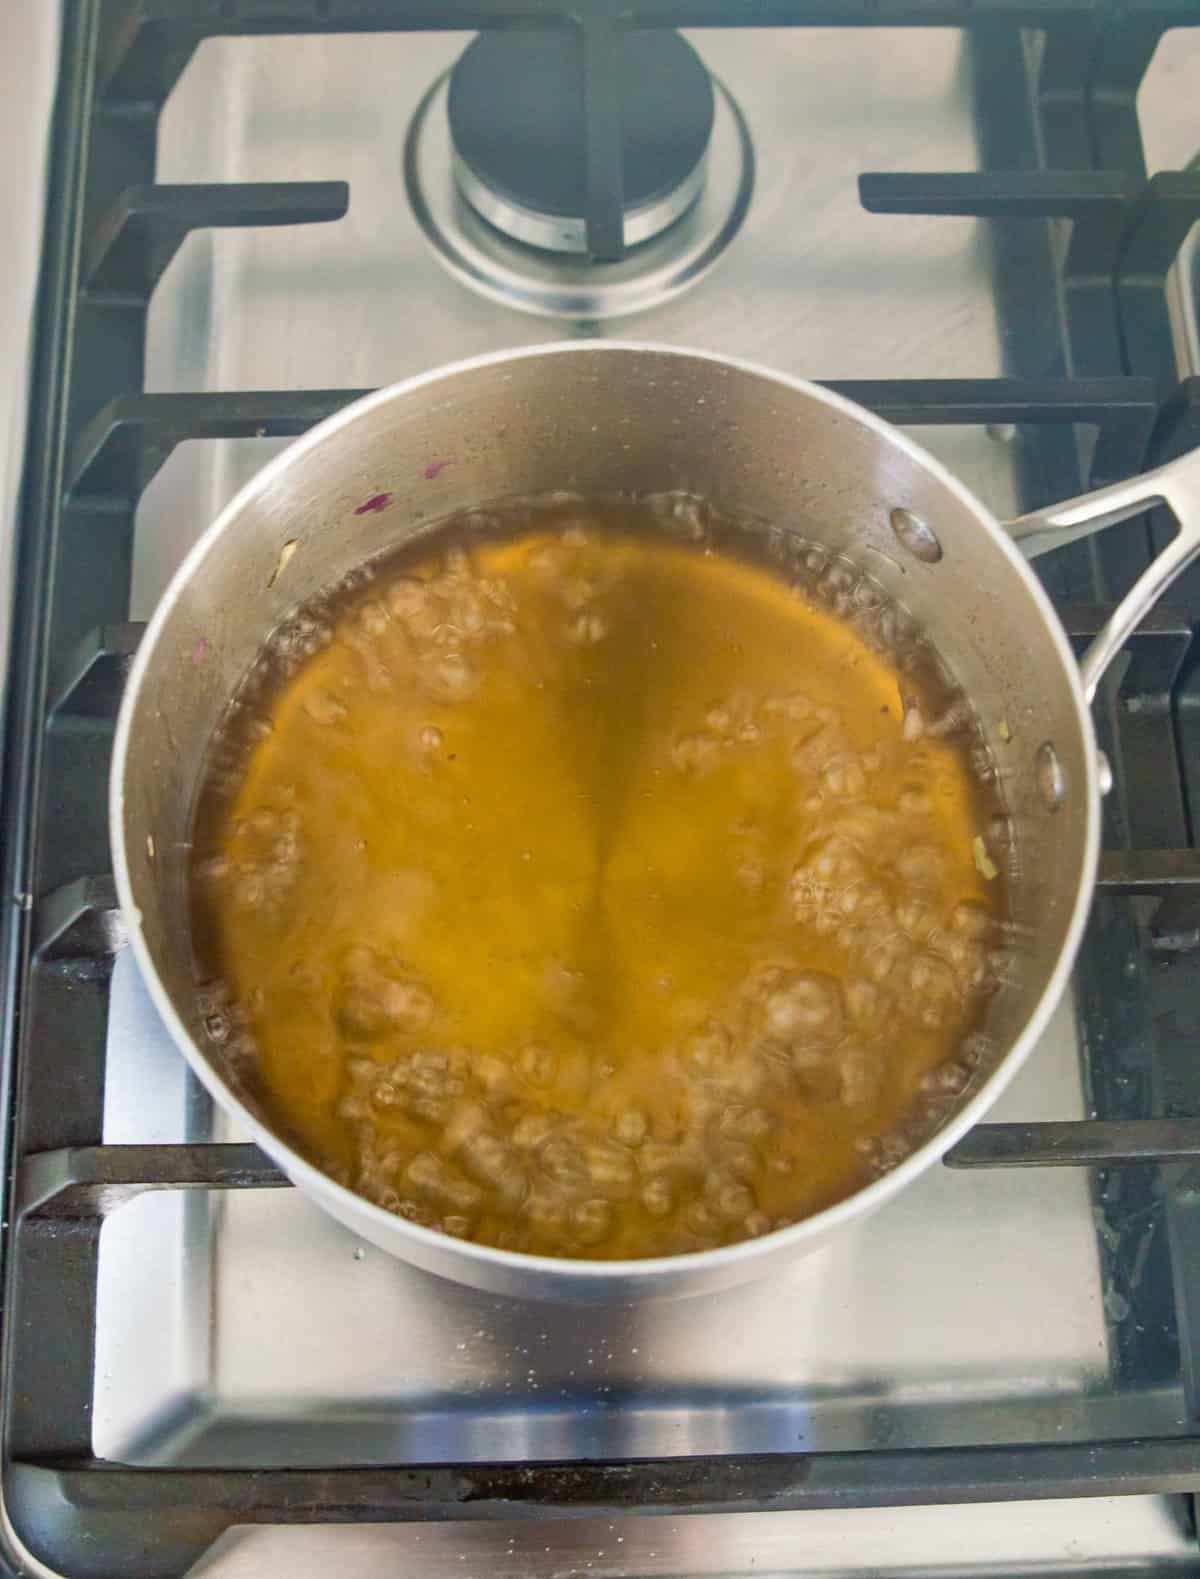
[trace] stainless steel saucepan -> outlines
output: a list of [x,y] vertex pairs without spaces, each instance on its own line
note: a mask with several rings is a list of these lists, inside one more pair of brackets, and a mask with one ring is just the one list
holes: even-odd
[[[304,1192],[365,1239],[430,1271],[498,1293],[550,1298],[619,1299],[716,1289],[768,1271],[888,1200],[976,1123],[1021,1066],[1066,988],[1091,900],[1097,862],[1102,771],[1088,709],[1104,669],[1154,600],[1200,551],[1200,451],[1132,480],[1002,526],[953,475],[888,423],[819,387],[732,359],[644,343],[572,342],[465,361],[375,393],[321,424],[260,472],[196,544],[170,585],[138,650],[120,713],[112,772],[111,831],[117,884],[137,960],[162,1016],[198,1077]],[[293,608],[359,565],[453,512],[565,488],[583,495],[687,490],[737,517],[753,517],[848,555],[914,615],[971,699],[999,762],[1013,827],[1012,906],[1022,929],[1021,969],[989,1003],[987,1067],[934,1137],[883,1176],[826,1211],[764,1237],[701,1253],[620,1263],[531,1257],[455,1240],[392,1215],[333,1182],[276,1135],[267,1116],[234,1089],[198,1010],[187,898],[189,825],[208,743],[229,701],[269,636]],[[1035,552],[1125,518],[1158,501],[1173,509],[1180,532],[1127,595],[1077,668],[1055,613],[1020,551]],[[299,545],[278,575],[284,544]]]

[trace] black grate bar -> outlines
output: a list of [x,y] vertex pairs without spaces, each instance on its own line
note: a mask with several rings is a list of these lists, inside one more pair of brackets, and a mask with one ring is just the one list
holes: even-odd
[[[189,1572],[202,1553],[233,1525],[530,1519],[933,1505],[1124,1494],[1185,1495],[1200,1487],[1200,1441],[1185,1437],[1053,1444],[694,1457],[566,1463],[471,1464],[345,1469],[237,1470],[133,1468],[100,1461],[14,1461],[7,1469],[8,1504],[22,1509],[22,1535],[37,1557],[55,1572],[138,1574],[157,1579]],[[103,1566],[78,1561],[80,1554],[102,1554]]]
[[[72,451],[67,467],[68,491],[77,498],[113,497],[126,504],[143,490],[176,445],[189,439],[296,436],[370,390],[326,390],[276,392],[148,394],[122,397],[110,403],[87,426]],[[1083,380],[1035,381],[1006,379],[833,381],[826,386],[898,424],[1075,423],[1098,426],[1097,469],[1103,456],[1106,477],[1129,475],[1139,466],[1158,412],[1149,380],[1115,377]]]
[[999,217],[1050,217],[1084,219],[1124,209],[1139,193],[1142,184],[1123,173],[1110,171],[1048,171],[1032,170],[952,173],[865,173],[859,176],[859,194],[863,207],[873,213]]
[[[1192,626],[1186,614],[1172,605],[1156,604],[1145,616],[1128,640],[1131,647],[1156,646],[1186,647],[1191,640]],[[1109,603],[1079,603],[1060,604],[1057,611],[1067,635],[1077,642],[1091,641],[1106,624],[1116,605]]]
[[1192,375],[1182,381],[1162,405],[1148,448],[1148,462],[1158,464],[1200,445],[1200,376]]
[[[1170,722],[1172,699],[1193,643],[1193,622],[1182,609],[1157,604],[1125,645],[1127,659],[1113,702],[1120,709],[1121,730],[1109,759],[1118,785],[1134,809],[1127,839],[1139,853],[1146,852],[1151,861],[1160,850],[1176,850],[1187,843],[1176,741]],[[1083,645],[1096,636],[1111,612],[1111,606],[1081,604],[1064,606],[1059,612],[1069,637]],[[1157,948],[1160,921],[1167,931],[1175,931],[1179,920],[1164,910],[1151,928]]]
[[[476,29],[503,24],[541,26],[607,17],[615,9],[609,0],[478,0],[440,5],[434,0],[225,0],[218,6],[211,0],[142,0],[139,13],[144,22],[181,24],[215,34],[243,32],[259,33]],[[647,0],[621,8],[623,24],[631,27],[863,25],[947,26],[1005,20],[1018,25],[1051,26],[1057,21],[1106,16],[1111,0],[757,0],[752,15],[730,0]],[[1134,8],[1143,18],[1180,26],[1199,20],[1184,0],[1146,0]]]
[[198,229],[275,226],[329,222],[342,218],[348,210],[349,186],[344,182],[149,185],[127,188],[85,244],[81,283],[89,300],[144,306],[187,234]]
[[223,439],[257,437],[295,437],[370,390],[334,390],[228,393],[151,394],[123,396],[109,403],[86,427],[71,451],[66,470],[66,490],[77,497],[111,497],[127,504],[138,497],[178,444],[193,439]]
[[[1004,1446],[676,1457],[642,1460],[440,1465],[341,1469],[230,1470],[137,1468],[91,1460],[74,1463],[14,1462],[10,1471],[18,1499],[50,1543],[67,1539],[67,1522],[75,1541],[90,1523],[103,1532],[110,1572],[146,1572],[133,1558],[145,1553],[145,1519],[154,1518],[158,1538],[194,1543],[193,1558],[231,1525],[434,1521],[561,1517],[577,1518],[952,1504],[1122,1494],[1168,1494],[1194,1491],[1200,1483],[1200,1440],[1186,1438]],[[128,1542],[130,1562],[121,1562]]]
[[1138,200],[1127,231],[1118,267],[1121,282],[1149,278],[1159,284],[1172,264],[1193,223],[1200,219],[1200,171],[1161,171],[1152,176]]
[[[1063,25],[1076,25],[1091,18],[1103,23],[1111,6],[1108,0],[996,0],[758,0],[752,25],[814,26],[987,26],[998,23],[1049,29]],[[727,0],[646,0],[630,9],[631,26],[746,26],[746,14]],[[1125,7],[1165,26],[1195,25],[1200,19],[1188,0],[1143,0],[1141,5]]]
[[54,669],[48,689],[47,712],[50,717],[58,715],[88,718],[113,718],[116,712],[133,656],[145,630],[144,622],[130,622],[95,627]]
[[946,1166],[957,1169],[1104,1165],[1200,1159],[1200,1118],[1169,1119],[1094,1120],[1016,1123],[986,1123],[976,1127],[943,1158]]
[[1043,381],[1015,379],[949,379],[825,381],[825,386],[902,425],[998,423],[1073,423],[1096,424],[1103,430],[1108,423],[1153,421],[1156,408],[1153,384],[1148,380],[1120,376],[1079,380]]
[[[65,1148],[29,1155],[19,1170],[17,1212],[30,1220],[56,1218],[79,1221],[109,1214],[144,1192],[169,1190],[288,1188],[288,1177],[253,1144],[191,1144],[101,1145]],[[953,1168],[1096,1166],[1200,1159],[1200,1118],[1144,1119],[1113,1121],[1089,1120],[978,1125],[945,1156],[946,1165]]]
[[868,212],[995,218],[1057,218],[1072,221],[1072,232],[1063,267],[1064,280],[1072,284],[1101,282],[1108,291],[1116,277],[1120,249],[1143,184],[1121,171],[1004,170],[957,173],[870,173],[859,177],[860,200]]
[[34,953],[43,961],[90,962],[104,968],[127,943],[127,932],[118,904],[114,880],[109,874],[76,879],[47,894],[38,904],[34,937]]
[[1093,457],[1093,478],[1109,481],[1133,475],[1141,467],[1156,415],[1155,389],[1150,380],[1118,377],[1049,381],[1014,379],[965,380],[831,381],[826,386],[903,426],[970,424],[1095,424],[1099,431]]
[[581,32],[582,91],[584,104],[587,195],[586,204],[586,240],[588,254],[593,261],[610,262],[624,258],[624,196],[622,130],[622,86],[621,33],[608,18],[585,22]]
[[[471,31],[502,26],[557,27],[612,19],[615,26],[631,28],[822,26],[986,27],[997,22],[1054,30],[1107,20],[1110,0],[756,0],[752,16],[734,0],[650,0],[618,10],[609,0],[445,0],[275,0],[124,0],[124,12],[105,36],[98,82],[106,102],[162,103],[196,46],[207,36],[419,31]],[[1200,16],[1185,0],[1147,0],[1135,9],[1144,25],[1164,27],[1197,24]]]
[[273,1188],[289,1186],[288,1178],[253,1144],[112,1145],[69,1148],[29,1155],[20,1166],[16,1196],[18,1213],[29,1219],[53,1217],[76,1220],[104,1216],[143,1192],[162,1190]]
[[1139,850],[1105,851],[1101,857],[1097,889],[1109,895],[1165,897],[1181,893],[1200,896],[1200,849],[1143,849]]
[[1185,1494],[1195,1489],[1200,1453],[1193,1439],[1009,1447],[733,1456],[571,1464],[469,1464],[395,1468],[228,1471],[131,1468],[93,1460],[15,1460],[9,1471],[10,1502],[23,1510],[23,1536],[35,1555],[52,1571],[85,1575],[138,1573],[148,1579],[176,1579],[233,1525],[491,1520],[652,1515],[956,1503],[1119,1493]]
[[1192,224],[1200,217],[1200,171],[1163,171],[1144,182],[1132,173],[1109,170],[1071,171],[1021,170],[953,173],[865,173],[859,177],[860,201],[869,212],[987,217],[1039,217],[1070,219],[1076,223],[1065,271],[1069,278],[1105,278],[1161,284]]

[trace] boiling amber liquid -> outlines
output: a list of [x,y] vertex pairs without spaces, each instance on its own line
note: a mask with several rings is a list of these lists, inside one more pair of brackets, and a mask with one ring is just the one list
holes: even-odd
[[934,706],[857,622],[742,555],[670,539],[627,506],[616,512],[551,510],[520,531],[439,538],[388,565],[313,624],[312,652],[266,700],[259,735],[233,785],[203,800],[197,826],[195,918],[199,954],[220,985],[258,1094],[282,1132],[329,1172],[382,1205],[442,1231],[534,1253],[612,1258],[697,1250],[768,1231],[843,1197],[864,1181],[872,1139],[895,1131],[931,1083],[953,1091],[968,1078],[959,1053],[988,990],[989,930],[999,899],[973,848],[984,815],[961,729],[938,734]]

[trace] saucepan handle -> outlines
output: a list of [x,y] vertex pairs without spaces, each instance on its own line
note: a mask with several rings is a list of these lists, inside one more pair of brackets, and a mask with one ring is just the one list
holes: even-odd
[[1165,504],[1175,516],[1179,530],[1112,612],[1081,660],[1081,680],[1089,704],[1105,671],[1125,641],[1162,594],[1200,553],[1200,448],[1133,478],[1008,521],[1004,526],[1029,559],[1136,515],[1152,505]]

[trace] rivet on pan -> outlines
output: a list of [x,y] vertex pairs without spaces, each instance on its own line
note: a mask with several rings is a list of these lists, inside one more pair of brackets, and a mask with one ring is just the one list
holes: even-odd
[[1049,741],[1039,747],[1036,757],[1035,772],[1039,792],[1047,808],[1052,811],[1057,810],[1064,800],[1066,793],[1066,778],[1055,748]]
[[903,506],[891,509],[889,518],[891,526],[901,545],[920,561],[927,563],[937,563],[943,556],[941,544],[932,530],[923,519]]

